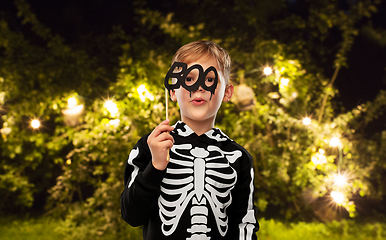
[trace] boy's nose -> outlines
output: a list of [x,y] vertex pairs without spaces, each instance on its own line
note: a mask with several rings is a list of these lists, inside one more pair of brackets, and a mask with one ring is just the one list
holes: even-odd
[[195,91],[200,91],[201,92],[206,91],[202,88],[201,84],[198,89]]

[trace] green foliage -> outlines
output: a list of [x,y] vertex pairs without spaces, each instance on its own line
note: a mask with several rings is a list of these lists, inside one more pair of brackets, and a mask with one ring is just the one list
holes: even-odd
[[[166,65],[161,62],[161,54],[157,54],[158,60],[154,58],[155,53],[151,51],[135,64],[132,64],[132,59],[125,57],[130,48],[126,44],[121,62],[121,66],[116,85],[111,86],[109,90],[115,96],[110,96],[110,100],[114,102],[118,109],[118,114],[112,114],[104,108],[104,100],[97,100],[87,108],[83,118],[83,122],[77,129],[70,138],[74,147],[66,156],[66,163],[63,167],[63,174],[58,177],[56,185],[50,191],[51,195],[49,205],[57,212],[67,214],[67,227],[66,234],[71,239],[82,239],[81,232],[88,236],[100,237],[105,234],[119,235],[127,226],[123,222],[120,215],[120,201],[119,197],[123,187],[122,175],[129,152],[131,148],[141,136],[153,129],[164,117],[164,106],[158,102],[164,101],[162,88],[159,82],[159,74],[166,71]],[[141,100],[137,88],[144,83],[153,95],[153,102],[149,99]],[[74,198],[78,200],[78,204],[73,204]]]
[[260,222],[261,226],[261,230],[258,234],[260,239],[279,239],[283,240],[290,239],[335,239],[339,240],[358,239],[368,240],[373,239],[386,239],[385,225],[380,223],[370,224],[359,224],[352,221],[343,220],[342,222],[334,221],[326,224],[320,223],[307,223],[303,222],[288,224],[288,225],[272,220],[261,219]]
[[[386,167],[385,158],[386,132],[366,139],[359,131],[385,111],[385,94],[383,90],[374,101],[342,113],[336,112],[330,99],[338,92],[332,85],[336,77],[329,74],[347,65],[346,56],[358,32],[357,25],[364,18],[369,18],[376,8],[372,1],[359,1],[346,12],[338,8],[337,1],[304,1],[306,9],[304,14],[284,14],[288,7],[284,1],[261,1],[253,7],[238,1],[230,5],[206,1],[197,5],[187,22],[186,16],[178,12],[159,12],[138,3],[135,16],[137,27],[133,36],[126,33],[117,25],[108,36],[97,36],[75,46],[70,45],[39,22],[24,0],[16,0],[15,4],[21,22],[32,31],[39,44],[32,42],[22,34],[10,28],[5,20],[0,19],[0,86],[1,128],[0,151],[2,155],[0,169],[0,210],[21,207],[28,208],[36,204],[35,194],[49,193],[46,206],[47,213],[64,218],[58,229],[59,233],[69,239],[125,237],[134,238],[140,236],[140,229],[129,227],[120,217],[120,194],[123,189],[123,171],[129,152],[140,137],[149,132],[165,118],[163,79],[175,50],[184,43],[201,38],[212,39],[228,50],[233,60],[233,74],[231,81],[243,97],[242,86],[249,86],[254,96],[248,101],[255,103],[245,109],[240,109],[241,98],[234,97],[232,102],[224,104],[218,113],[217,126],[249,151],[254,158],[256,198],[260,216],[275,217],[288,220],[333,219],[338,217],[328,215],[328,209],[320,210],[320,204],[330,206],[353,217],[356,213],[353,195],[382,197],[385,192],[382,175]],[[282,224],[263,220],[261,236],[284,239],[304,238],[345,236],[351,228],[350,222],[333,222],[328,225],[299,223],[286,232],[272,230],[286,227]],[[71,116],[65,113],[72,105],[66,101],[72,97],[78,106],[82,106],[84,112]],[[334,185],[334,174],[347,172],[348,184],[341,186]],[[172,122],[178,120],[178,106],[172,102],[168,112]],[[330,195],[333,190],[345,194],[340,204],[333,203]],[[383,237],[381,228],[366,226],[365,230],[372,236]],[[38,117],[43,125],[38,129],[32,129],[29,122]],[[338,31],[339,39],[330,46],[326,39],[331,37],[333,31]],[[95,47],[112,49],[111,53],[98,54],[91,50]],[[340,138],[341,146],[331,147],[329,143],[332,137]],[[262,71],[267,65],[273,68],[273,74],[265,77]],[[192,7],[192,1],[178,1],[177,6]],[[224,14],[233,21],[232,27],[222,23]],[[204,14],[210,6],[218,8],[214,15]],[[105,56],[117,64],[110,69],[104,60]],[[164,44],[158,45],[153,36],[162,36]],[[311,117],[311,123],[307,126],[302,123],[303,117]],[[112,109],[105,106],[106,100],[112,100]],[[324,69],[326,61],[331,68]]]

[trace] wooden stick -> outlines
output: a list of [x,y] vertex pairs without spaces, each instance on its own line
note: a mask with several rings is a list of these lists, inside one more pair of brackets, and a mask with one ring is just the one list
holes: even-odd
[[[168,91],[165,87],[165,100],[166,116],[166,121],[168,118]],[[170,150],[168,149],[167,157],[167,161],[170,161]]]
[[166,121],[168,118],[168,91],[165,87],[165,101],[166,115]]

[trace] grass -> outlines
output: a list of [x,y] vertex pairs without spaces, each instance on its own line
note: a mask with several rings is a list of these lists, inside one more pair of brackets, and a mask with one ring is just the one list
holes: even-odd
[[[330,222],[326,224],[320,223],[305,223],[303,222],[287,224],[272,220],[260,219],[260,230],[258,234],[260,240],[294,240],[301,239],[324,240],[370,240],[374,239],[379,240],[386,240],[386,223],[376,223],[358,224],[353,221]],[[57,230],[62,225],[62,221],[50,218],[26,219],[14,218],[10,217],[0,218],[0,240],[27,240],[31,239],[48,240],[55,240],[62,239],[65,237]],[[116,236],[104,236],[108,239],[116,239]]]
[[374,240],[372,239],[381,240],[386,240],[386,224],[376,223],[359,224],[352,221],[348,221],[344,220],[340,222],[335,221],[328,223],[306,223],[302,222],[285,225],[283,223],[272,220],[261,219],[259,222],[260,224],[260,230],[258,234],[260,240],[266,239],[267,240],[290,240],[301,239],[324,240]]
[[28,240],[32,239],[47,240],[56,240],[64,238],[60,233],[55,230],[59,224],[58,220],[48,218],[32,219],[17,219],[13,217],[8,217],[4,218],[0,218],[0,240]]

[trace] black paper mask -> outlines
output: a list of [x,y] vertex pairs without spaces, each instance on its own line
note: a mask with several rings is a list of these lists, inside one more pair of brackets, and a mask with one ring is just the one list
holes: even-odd
[[[212,92],[211,93],[210,101],[214,93],[218,83],[218,75],[217,71],[215,67],[211,66],[204,71],[202,65],[196,64],[188,68],[186,63],[180,62],[174,62],[165,77],[164,85],[166,89],[170,90],[177,89],[181,86],[191,93],[199,89],[200,85],[204,90]],[[193,80],[187,79],[188,74],[194,69],[198,69],[199,72],[197,80]],[[214,72],[215,78],[208,82],[206,78],[209,72]],[[172,77],[178,80],[176,82],[172,82]]]

